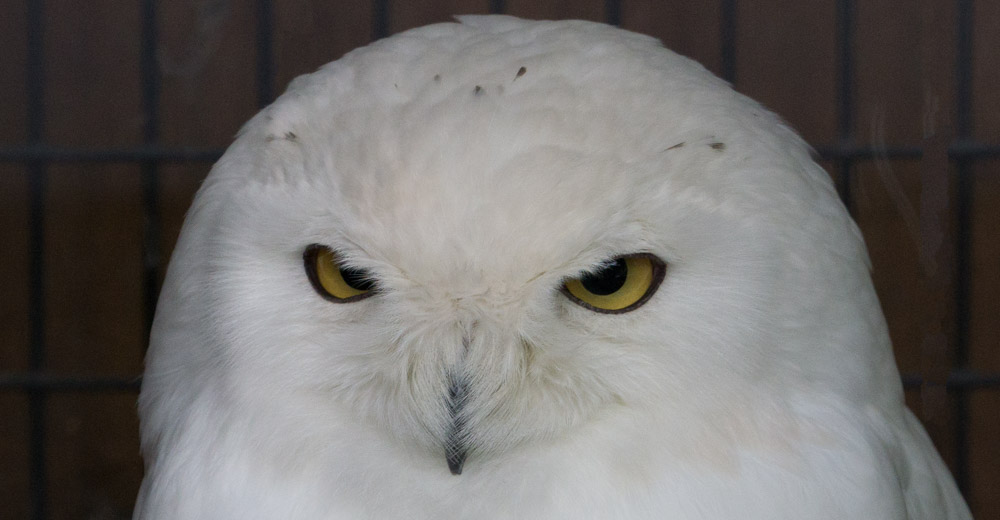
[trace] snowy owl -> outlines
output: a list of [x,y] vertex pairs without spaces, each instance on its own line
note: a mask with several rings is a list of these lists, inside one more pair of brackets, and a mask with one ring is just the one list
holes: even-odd
[[250,121],[204,182],[189,212],[159,301],[140,399],[145,475],[135,511],[138,519],[835,519],[954,520],[971,516],[921,425],[906,406],[860,233],[804,142],[772,114],[696,64],[663,48],[657,40],[597,23],[524,21],[509,17],[463,17],[378,41],[291,83],[286,93]]

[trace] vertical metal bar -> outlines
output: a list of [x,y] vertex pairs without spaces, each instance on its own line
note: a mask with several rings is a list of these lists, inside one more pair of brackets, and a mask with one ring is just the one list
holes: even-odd
[[140,67],[142,86],[142,97],[144,116],[143,138],[146,144],[155,143],[159,137],[159,102],[161,87],[161,78],[157,60],[158,38],[158,25],[156,5],[157,0],[143,0],[141,7],[141,44]]
[[[968,354],[969,302],[971,239],[972,170],[970,158],[959,158],[956,164],[956,216],[957,224],[955,262],[955,299],[956,325],[953,363],[954,368],[968,368]],[[972,41],[973,19],[973,0],[957,0],[956,82],[956,136],[959,141],[968,141],[972,136],[972,69],[973,49]],[[967,495],[970,489],[968,432],[969,414],[968,406],[969,396],[966,389],[957,389],[955,395],[954,419],[955,453],[955,477],[960,490]]]
[[[29,200],[29,239],[30,243],[29,262],[29,320],[30,326],[29,367],[30,372],[39,372],[45,364],[45,296],[44,292],[45,248],[44,196],[46,188],[46,164],[42,158],[28,162]],[[44,139],[44,108],[45,87],[44,50],[44,22],[45,6],[43,0],[27,0],[27,56],[26,77],[28,126],[27,135],[29,145],[40,145]],[[47,516],[47,497],[46,410],[47,392],[42,389],[30,389],[28,393],[30,436],[29,442],[30,464],[29,474],[31,519],[44,520]]]
[[849,159],[839,159],[836,164],[837,177],[840,181],[838,188],[839,195],[845,207],[853,216],[854,212],[852,191],[853,189],[853,180],[851,175],[852,163],[854,162]]
[[[847,149],[853,145],[854,125],[853,87],[854,83],[854,28],[855,8],[853,0],[838,0],[837,4],[836,23],[838,58],[838,87],[837,91],[838,121],[837,127],[839,146]],[[852,184],[851,172],[853,163],[852,159],[845,157],[837,162],[837,174],[840,181],[839,189],[841,198],[848,210],[853,213]]]
[[273,5],[271,0],[256,0],[256,7],[257,23],[256,30],[257,64],[256,68],[257,96],[258,107],[263,107],[271,103],[274,97],[273,33]]
[[737,15],[736,0],[721,0],[720,7],[720,33],[721,47],[720,51],[721,57],[721,72],[723,79],[735,86],[736,80],[736,43]]
[[489,9],[490,14],[503,14],[506,10],[506,4],[505,0],[490,0]]
[[389,14],[389,0],[373,0],[372,5],[372,36],[373,40],[381,39],[389,35],[389,27],[390,23]]
[[621,26],[622,10],[621,0],[605,0],[605,23],[616,26]]
[[[147,336],[151,327],[159,292],[161,221],[158,203],[159,197],[159,184],[158,180],[159,166],[157,160],[146,160],[141,163],[141,173],[143,220],[142,252],[143,266],[143,307],[144,329]],[[158,39],[158,28],[156,0],[143,0],[141,4],[141,42],[140,69],[142,88],[142,100],[144,117],[143,140],[146,145],[154,145],[159,141],[160,117],[159,105],[161,88],[161,77],[157,59]]]

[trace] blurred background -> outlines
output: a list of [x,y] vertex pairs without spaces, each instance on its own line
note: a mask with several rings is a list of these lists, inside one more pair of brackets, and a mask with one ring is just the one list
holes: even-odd
[[693,58],[787,119],[813,146],[864,233],[874,264],[874,280],[886,313],[911,407],[921,417],[980,520],[1000,518],[1000,211],[1000,2],[983,0],[673,0],[416,0],[163,0],[0,0],[0,313],[0,519],[128,519],[142,473],[135,404],[147,335],[159,286],[185,212],[202,179],[242,123],[281,92],[288,81],[377,38],[462,13],[502,12],[537,19],[583,18],[615,24],[662,39],[669,48]]

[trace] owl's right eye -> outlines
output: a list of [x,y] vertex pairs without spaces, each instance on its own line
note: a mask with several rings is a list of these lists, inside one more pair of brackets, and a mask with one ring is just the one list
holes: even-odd
[[561,290],[571,301],[598,313],[615,314],[631,311],[643,305],[655,292],[664,278],[666,264],[656,256],[648,253],[636,253],[616,258],[600,269],[566,281]]
[[328,247],[317,244],[312,244],[306,248],[303,254],[304,266],[309,280],[317,293],[328,300],[339,303],[354,302],[368,297],[374,294],[375,285],[374,280],[368,272],[362,269],[347,267],[340,264],[337,254]]

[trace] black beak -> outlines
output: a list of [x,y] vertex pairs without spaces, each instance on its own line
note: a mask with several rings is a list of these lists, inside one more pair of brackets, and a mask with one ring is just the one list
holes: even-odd
[[464,437],[464,419],[461,413],[467,397],[467,384],[463,377],[452,374],[449,378],[449,388],[447,404],[450,416],[450,423],[445,444],[445,450],[446,458],[449,469],[453,475],[460,475],[467,453]]

